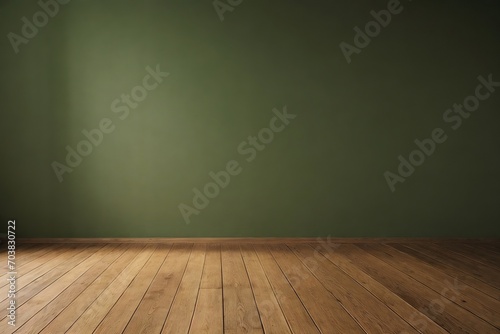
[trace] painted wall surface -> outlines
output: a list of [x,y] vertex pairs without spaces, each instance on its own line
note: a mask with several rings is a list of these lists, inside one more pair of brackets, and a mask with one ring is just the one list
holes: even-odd
[[236,237],[243,236],[430,237],[443,236],[470,237],[500,237],[500,135],[500,6],[497,1],[284,1],[240,0],[200,1],[115,1],[79,0],[65,1],[0,1],[0,103],[1,117],[0,214],[6,230],[8,219],[16,219],[17,237]]

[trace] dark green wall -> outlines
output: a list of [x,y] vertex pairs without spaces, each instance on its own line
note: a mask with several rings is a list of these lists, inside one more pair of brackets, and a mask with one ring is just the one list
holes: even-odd
[[[21,34],[22,16],[30,18],[41,8],[35,1],[0,1],[0,30],[4,35],[0,45],[1,122],[0,211],[2,220],[16,219],[18,237],[148,237],[243,236],[411,236],[500,236],[499,122],[500,86],[455,130],[442,118],[446,110],[475,92],[479,75],[500,82],[500,8],[497,1],[401,1],[402,11],[348,64],[339,46],[342,41],[353,44],[354,26],[362,27],[372,19],[369,11],[387,9],[387,1],[244,1],[219,19],[211,1],[72,1],[60,7],[59,11],[16,55],[7,34]],[[223,170],[230,159],[238,161],[243,171],[186,225],[179,210],[179,204],[192,205],[194,187],[201,188],[210,181],[209,172]],[[66,146],[75,147],[84,137],[80,131],[97,127],[102,118],[110,118],[115,128],[60,184],[51,165],[55,161],[65,164]],[[428,138],[434,128],[442,128],[447,138],[404,183],[397,183],[392,193],[384,176],[386,170],[397,174],[399,154],[406,158],[416,147],[414,140]],[[113,101],[143,82],[147,66],[157,66],[171,74],[123,121],[110,107]],[[297,116],[249,163],[237,150],[238,145],[270,124],[274,108],[284,109]]]

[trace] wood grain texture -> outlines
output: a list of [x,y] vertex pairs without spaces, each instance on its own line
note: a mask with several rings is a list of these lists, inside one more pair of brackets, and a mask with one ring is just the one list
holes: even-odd
[[122,333],[139,304],[147,291],[169,252],[172,244],[160,244],[158,247],[140,272],[118,300],[110,311],[96,329],[94,333],[110,334],[111,333]]
[[106,254],[101,253],[102,251],[95,253],[99,260],[99,261],[49,303],[45,305],[42,309],[23,324],[18,325],[18,332],[31,334],[38,333],[50,323],[69,305],[107,270],[111,264],[115,262],[125,252],[126,248],[119,244],[114,247],[110,247],[114,245],[109,245],[111,250]]
[[266,246],[260,245],[254,245],[254,248],[274,292],[277,300],[288,323],[292,332],[297,334],[302,333],[320,333],[320,332],[307,310],[304,306],[291,285],[279,267],[274,258],[268,250]]
[[193,317],[189,331],[190,334],[214,334],[223,333],[223,311],[222,288],[201,288],[199,292]]
[[65,333],[73,324],[101,294],[120,274],[138,254],[144,247],[144,245],[130,245],[125,251],[115,262],[111,265],[79,295],[53,320],[40,332],[45,334],[54,333]]
[[421,248],[414,245],[402,244],[392,244],[391,246],[402,252],[404,252],[417,258],[421,261],[430,265],[434,268],[440,270],[445,273],[458,279],[468,285],[490,296],[500,302],[500,290],[480,280],[473,276],[465,270],[462,270],[439,258],[439,256],[435,254],[436,253],[425,248]]
[[185,272],[181,281],[171,308],[162,331],[162,333],[166,334],[170,333],[187,334],[189,330],[198,295],[205,258],[206,244],[196,244],[192,249]]
[[331,249],[326,249],[323,247],[315,245],[310,245],[314,250],[322,255],[342,270],[391,309],[407,322],[413,327],[421,332],[433,334],[442,334],[449,333],[424,314],[417,310],[403,299],[388,288],[359,268],[354,260],[348,256],[343,255],[339,252],[335,252]]
[[289,248],[284,245],[269,245],[268,247],[276,261],[320,330],[324,333],[364,333],[361,327],[337,299],[325,288],[321,282],[317,280],[311,272],[293,253]]
[[238,245],[222,245],[222,252],[221,256],[222,264],[223,292],[224,318],[224,329],[225,333],[263,333],[262,325],[248,277]]
[[252,246],[250,245],[241,245],[242,254],[247,273],[251,284],[252,290],[260,316],[260,317],[264,331],[270,333],[291,333],[290,329],[283,314],[275,295],[257,256]]
[[[385,333],[404,334],[427,333],[468,333],[487,334],[500,332],[499,252],[497,243],[490,242],[415,242],[338,242],[334,239],[321,240],[307,238],[300,241],[287,239],[258,242],[186,242],[134,242],[37,244],[21,245],[16,252],[19,256],[16,327],[8,326],[6,313],[0,314],[0,333],[154,333],[196,334],[277,333],[311,334],[350,333]],[[8,301],[6,294],[8,286],[4,281],[0,288],[6,295],[0,297],[0,306],[6,309]]]
[[[385,262],[402,271],[410,275],[415,279],[432,289],[451,302],[458,304],[472,313],[493,325],[500,328],[500,320],[496,310],[500,310],[500,302],[486,294],[468,285],[459,279],[434,268],[430,265],[421,262],[416,258],[386,245],[360,245],[361,248],[367,249],[370,253],[383,258]],[[460,286],[461,293],[459,298],[455,298],[451,292],[450,284]]]
[[173,246],[160,269],[140,303],[133,315],[123,333],[139,334],[137,333],[160,333],[170,310],[170,308],[176,294],[190,256],[193,244],[179,244]]
[[391,333],[395,334],[403,332],[417,334],[417,331],[389,307],[382,302],[340,269],[332,263],[322,256],[318,256],[313,249],[306,245],[290,245],[290,247],[302,262],[325,287],[339,302],[361,326],[365,332],[385,334],[386,333]]

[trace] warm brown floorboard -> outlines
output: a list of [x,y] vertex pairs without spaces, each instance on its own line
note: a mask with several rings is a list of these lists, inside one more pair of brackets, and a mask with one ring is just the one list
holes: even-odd
[[[448,304],[452,302],[458,304],[496,327],[500,328],[500,318],[495,310],[500,310],[500,302],[481,292],[468,286],[458,279],[455,281],[455,277],[446,274],[441,271],[430,266],[409,255],[386,245],[357,245],[366,250],[371,254],[380,258],[385,262],[397,269],[408,274],[418,281],[440,294]],[[455,286],[459,286],[460,296],[455,299],[454,292]]]
[[97,299],[119,276],[133,261],[144,247],[144,246],[136,245],[127,248],[120,258],[116,261],[79,295],[52,321],[40,332],[45,334],[64,333],[70,329],[70,328],[79,318]]
[[[477,242],[440,244],[434,242],[330,244],[325,242],[289,243],[285,240],[281,243],[181,243],[37,244],[19,245],[16,250],[17,267],[17,314],[15,327],[7,324],[7,284],[0,282],[0,329],[0,333],[149,333],[187,334],[212,333],[292,333],[296,334],[367,333],[411,334],[416,333],[500,333],[500,254],[497,245]],[[2,263],[0,278],[6,278],[6,268]]]
[[147,333],[160,333],[170,310],[173,301],[185,271],[193,246],[192,244],[175,244],[171,249],[166,258],[147,291],[123,332],[132,334]]
[[319,330],[306,309],[283,273],[275,261],[273,257],[268,251],[266,246],[258,245],[254,245],[254,247],[270,284],[279,303],[283,313],[293,333],[320,333]]
[[451,276],[456,278],[460,281],[478,290],[483,292],[498,301],[500,301],[500,290],[474,277],[465,270],[461,270],[451,265],[445,261],[440,261],[439,256],[434,256],[434,252],[428,252],[424,249],[419,251],[419,248],[412,245],[392,244],[390,246],[395,248],[402,252],[409,254],[430,265],[434,268],[438,269]]
[[193,248],[182,279],[169,312],[162,330],[162,333],[170,333],[187,334],[189,330],[197,299],[204,265],[206,246],[205,244],[196,244]]
[[94,333],[110,334],[115,333],[122,333],[136,309],[141,301],[164,261],[171,247],[171,244],[163,244],[158,246],[154,253],[149,259],[144,268],[135,278],[110,311],[99,325]]
[[240,245],[234,244],[232,245],[222,245],[221,253],[222,267],[224,322],[224,329],[225,333],[263,333],[262,326],[247,273],[244,265],[239,246]]
[[318,327],[324,333],[363,333],[361,327],[345,308],[338,299],[331,295],[321,282],[317,280],[304,264],[293,253],[286,245],[270,245],[268,247],[280,267]]
[[413,247],[426,254],[432,254],[440,260],[455,267],[466,272],[472,276],[500,290],[500,279],[499,270],[490,267],[481,263],[480,262],[451,251],[444,246],[434,244],[416,245],[410,244],[409,247]]
[[19,328],[18,333],[38,333],[53,320],[92,284],[96,284],[97,279],[107,279],[103,276],[114,262],[123,255],[126,249],[125,245],[116,245],[116,247],[111,247],[114,245],[107,245],[109,252],[103,253],[103,249],[95,254],[99,257],[99,261],[95,264],[72,284],[58,295],[54,300],[47,304],[32,317],[24,323],[20,318],[18,324]]
[[219,244],[208,244],[206,249],[205,260],[201,280],[199,292],[189,332],[190,334],[207,333],[223,333],[223,313],[222,290],[221,252]]
[[403,299],[398,295],[394,293],[387,287],[366,273],[357,266],[353,259],[348,256],[344,256],[338,252],[337,253],[327,250],[320,246],[314,245],[310,245],[317,252],[324,256],[335,265],[347,274],[385,304],[388,307],[396,313],[403,319],[416,329],[423,333],[438,334],[443,334],[447,332],[424,314],[417,310],[410,304]]
[[289,246],[314,275],[325,287],[344,307],[366,332],[383,334],[393,332],[418,333],[413,327],[397,315],[396,313],[336,266],[324,257],[316,256],[314,250],[306,245],[289,245]]
[[473,246],[465,245],[459,245],[454,243],[446,244],[446,249],[459,254],[470,259],[483,264],[491,267],[497,270],[500,269],[500,255],[490,252],[484,251]]
[[[94,249],[87,249],[86,251],[90,256],[40,292],[31,298],[19,308],[17,320],[20,323],[28,322],[36,314],[40,315],[39,311],[50,303],[55,300],[62,304],[61,297],[69,293],[73,296],[76,296],[74,288],[79,286],[77,284],[87,277],[89,273],[95,273],[91,270],[100,262],[105,262],[108,255],[116,246],[108,245],[97,251]],[[3,319],[0,323],[0,327],[6,325],[7,320]],[[39,324],[43,324],[43,319],[35,317]],[[29,325],[24,327],[25,332],[29,327]]]
[[[23,252],[16,252],[15,257],[16,269],[18,273],[18,277],[25,275],[44,264],[52,258],[53,258],[57,255],[61,255],[69,247],[72,245],[65,245],[61,244],[59,245],[47,245],[44,247],[39,245],[35,250],[31,248],[25,251],[23,247]],[[5,261],[5,268],[2,268],[2,275],[0,275],[0,287],[3,287],[7,285],[7,273],[7,261]],[[5,296],[2,289],[0,291],[0,296]],[[56,250],[60,250],[61,251],[53,252]]]
[[[19,262],[20,260],[18,268],[21,264],[21,263],[30,262],[28,261],[24,260],[36,253],[37,250],[45,250],[47,249],[47,245],[28,244],[22,246],[23,252],[17,257],[16,257]],[[7,249],[5,244],[2,244],[2,249],[0,250],[0,254],[4,259],[7,255]],[[2,263],[0,263],[0,267],[1,273],[4,273],[7,269],[7,265],[8,267],[7,261],[2,261]]]
[[[497,329],[478,317],[474,315],[460,306],[451,302],[424,284],[415,279],[409,274],[399,270],[393,267],[382,260],[354,245],[346,245],[336,249],[336,253],[340,253],[353,259],[357,266],[374,278],[380,282],[409,303],[415,308],[421,311],[443,328],[451,333],[498,333]],[[459,298],[463,291],[460,285],[457,286],[450,281],[448,288],[453,291],[455,298]]]
[[252,245],[241,245],[242,254],[246,269],[251,285],[254,297],[260,316],[264,332],[282,334],[291,333],[290,329],[287,323],[273,291],[267,279],[266,275],[254,250]]
[[497,256],[500,256],[500,245],[499,247],[498,243],[491,243],[483,244],[485,243],[480,243],[480,244],[473,246],[475,247],[483,250],[489,253],[494,254]]

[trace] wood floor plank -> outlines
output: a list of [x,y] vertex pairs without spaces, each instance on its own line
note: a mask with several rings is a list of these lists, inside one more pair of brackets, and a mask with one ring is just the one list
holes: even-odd
[[[377,242],[362,244],[360,240],[333,245],[312,240],[302,243],[273,241],[254,243],[228,242],[194,243],[91,243],[19,246],[16,261],[18,266],[16,327],[7,325],[6,311],[0,315],[0,333],[30,334],[77,333],[113,334],[124,333],[170,334],[227,333],[292,333],[296,334],[369,333],[417,334],[474,333],[481,334],[500,333],[500,276],[497,263],[500,259],[496,244],[477,241],[438,243],[434,241],[394,243],[387,239],[388,244]],[[0,282],[0,300],[0,309],[7,306],[6,282]],[[0,271],[0,278],[6,274]]]
[[222,287],[221,248],[220,244],[210,244],[207,245],[205,261],[201,282],[200,288],[203,289],[207,288],[214,289],[221,289]]
[[193,248],[184,274],[175,297],[170,311],[166,319],[162,332],[164,334],[174,333],[181,334],[188,334],[195,307],[201,280],[205,258],[206,244],[196,244]]
[[108,246],[109,251],[104,250],[105,254],[96,253],[100,260],[72,284],[49,303],[45,306],[29,320],[19,327],[16,333],[29,334],[33,334],[38,333],[46,326],[81,294],[91,284],[102,275],[108,267],[126,251],[128,245],[118,244]]
[[246,272],[238,245],[228,244],[221,245],[223,292],[224,318],[224,333],[236,334],[237,333],[263,333],[262,326],[253,295],[248,277]]
[[223,313],[222,292],[222,288],[202,288],[199,292],[193,317],[189,331],[190,334],[218,334],[223,333]]
[[[335,251],[353,259],[357,266],[385,286],[405,300],[415,308],[419,310],[443,328],[451,333],[497,333],[496,329],[486,322],[456,304],[447,302],[442,296],[410,276],[394,268],[385,262],[355,246],[346,244]],[[456,286],[450,285],[450,290]]]
[[495,262],[497,267],[499,265],[500,257],[500,252],[495,251],[494,248],[488,247],[486,244],[482,243],[451,243],[452,245],[464,247],[471,251],[474,255],[481,257],[485,257]]
[[76,321],[65,333],[78,334],[86,332],[94,332],[95,329],[104,318],[125,290],[148,261],[158,245],[153,244],[149,244],[138,252],[138,253],[132,261],[128,265],[98,297],[81,315]]
[[[48,266],[49,270],[32,281],[28,283],[29,280],[21,278],[19,283],[17,297],[19,305],[21,305],[30,299],[47,286],[51,284],[69,271],[92,255],[92,251],[95,252],[102,248],[104,245],[85,245],[74,250],[64,253],[65,256],[60,263],[52,263]],[[55,268],[51,266],[55,264]],[[25,278],[30,275],[26,275]]]
[[401,317],[416,329],[422,333],[435,334],[442,334],[449,333],[429,318],[386,287],[357,267],[351,258],[342,254],[320,246],[311,244],[312,248],[338,267],[364,287]]
[[[50,245],[48,244],[20,244],[19,242],[15,242],[15,245],[14,243],[16,253],[21,257],[34,252],[43,248],[45,248]],[[0,250],[1,254],[6,254],[9,249],[8,248],[9,245],[7,240],[3,239],[5,240],[1,240]]]
[[498,243],[478,243],[474,245],[477,248],[479,248],[489,252],[498,256],[500,256],[500,242],[496,242]]
[[[62,247],[62,244],[58,245],[39,245],[35,247],[36,244],[29,244],[20,248],[16,247],[15,254],[15,260],[17,269],[19,270],[28,263],[39,258],[42,255],[58,247]],[[3,260],[0,269],[1,274],[8,271],[8,266],[7,261],[3,262]],[[0,278],[2,280],[0,282],[4,283],[3,280],[3,274]],[[4,255],[6,259],[7,253]]]
[[253,245],[255,251],[258,257],[266,275],[273,289],[285,317],[289,325],[293,334],[308,333],[315,334],[320,333],[314,322],[281,270],[266,246],[262,245]]
[[194,313],[189,330],[190,334],[206,333],[207,334],[212,333],[214,334],[223,333],[223,311],[222,288],[222,275],[221,248],[220,244],[208,244],[206,248],[205,260],[201,280],[200,287]]
[[342,305],[347,311],[360,325],[367,333],[380,333],[378,334],[392,333],[396,334],[401,332],[412,333],[419,333],[399,316],[362,286],[322,256],[315,255],[314,250],[306,245],[291,244],[287,246],[293,250],[302,262],[325,287]]
[[460,281],[484,293],[498,301],[500,301],[500,290],[478,279],[464,271],[450,265],[445,261],[438,261],[435,256],[433,258],[434,253],[426,254],[416,249],[419,249],[413,245],[405,244],[391,244],[390,246],[415,257],[437,269],[441,270],[451,276],[456,277]]
[[472,245],[468,244],[447,243],[441,246],[446,249],[459,254],[472,260],[485,265],[489,266],[493,269],[497,271],[497,275],[500,275],[500,255],[490,252],[483,251],[477,248]]
[[[47,268],[41,268],[44,272],[36,275],[36,278],[33,279],[30,274],[24,276],[18,279],[16,298],[16,303],[19,307],[46,287],[70,270],[75,266],[90,256],[92,254],[84,251],[85,249],[90,248],[90,245],[82,245],[79,247],[63,253],[60,257],[54,258],[54,260],[47,262]],[[9,301],[10,300],[6,299],[0,302],[0,308],[7,308]],[[98,246],[94,246],[96,250],[102,248],[103,244]],[[0,314],[0,320],[7,316],[4,314]],[[32,272],[37,272],[40,270],[35,270]]]
[[239,245],[235,244],[221,244],[221,259],[222,267],[223,287],[232,287],[237,288],[239,287],[250,288],[250,283],[245,268],[240,250]]
[[[31,249],[35,249],[38,245],[38,249],[48,246],[46,245],[48,244],[25,243],[19,243],[18,240],[15,244],[16,251],[17,250],[29,251]],[[8,248],[8,240],[6,239],[2,239],[0,243],[0,252],[7,252]]]
[[335,297],[327,290],[323,286],[302,263],[285,245],[268,245],[273,256],[295,291],[309,312],[319,329],[324,333],[365,333],[359,325],[343,307]]
[[[31,273],[33,270],[38,269],[38,272],[48,270],[47,263],[52,260],[60,256],[65,252],[71,250],[65,245],[52,245],[47,247],[39,249],[33,253],[29,255],[28,259],[37,260],[35,261],[19,261],[16,253],[16,265],[17,277],[19,278],[26,275]],[[7,273],[0,277],[0,296],[4,296],[4,290],[7,283],[6,279]],[[77,248],[76,246],[73,246],[73,250]],[[44,266],[40,268],[43,264]]]
[[276,298],[273,290],[267,279],[266,275],[254,250],[252,245],[241,245],[240,247],[244,263],[250,282],[252,290],[262,324],[265,333],[274,333],[278,334],[285,333],[292,333],[284,316],[280,306]]
[[438,246],[433,244],[419,245],[421,244],[412,244],[408,246],[417,250],[437,260],[459,269],[488,284],[500,290],[500,278],[497,271],[487,266],[469,259],[453,252],[444,250]]
[[171,249],[159,271],[150,286],[133,315],[123,333],[137,334],[142,333],[160,333],[162,329],[180,283],[185,271],[186,267],[193,245],[194,244],[174,244]]
[[[496,327],[500,327],[500,302],[481,292],[461,282],[457,277],[453,277],[429,265],[410,255],[384,244],[360,244],[359,247],[382,260],[397,269],[410,275],[415,279],[432,289],[451,302],[455,303],[466,309]],[[450,291],[450,285],[456,284],[461,286],[459,299]]]
[[171,244],[160,244],[139,274],[134,279],[130,286],[120,298],[96,329],[93,334],[103,334],[122,333],[146,292],[159,270],[172,246]]
[[[71,285],[88,270],[99,261],[116,246],[111,245],[107,245],[103,247],[88,248],[83,251],[87,254],[87,258],[56,280],[52,283],[47,285],[43,284],[40,286],[45,288],[17,308],[16,326],[20,327],[54,299],[63,291]],[[7,318],[4,318],[0,323],[0,328],[7,327]]]
[[120,257],[114,262],[95,280],[75,299],[52,321],[40,332],[46,334],[65,333],[81,315],[99,296],[127,266],[137,255],[137,250],[144,248],[144,245],[130,245]]

